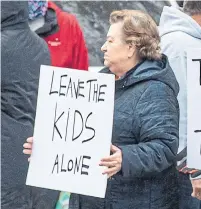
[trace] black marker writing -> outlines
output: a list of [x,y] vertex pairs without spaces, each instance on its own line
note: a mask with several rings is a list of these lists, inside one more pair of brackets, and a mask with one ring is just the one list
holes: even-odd
[[68,87],[66,93],[66,97],[68,94],[69,88],[71,91],[71,97],[73,97],[73,91],[72,82],[71,78],[70,78]]
[[200,86],[201,84],[201,59],[192,59],[192,61],[198,61],[200,64],[200,73],[199,80]]
[[88,100],[90,103],[91,99],[91,88],[92,90],[91,86],[92,82],[94,82],[98,80],[96,79],[90,79],[92,80],[88,80],[87,83],[89,83],[89,91]]
[[105,101],[104,98],[100,98],[100,95],[105,95],[105,92],[103,92],[102,93],[101,88],[106,87],[108,86],[106,85],[100,85],[99,90],[98,102],[103,101]]
[[[58,174],[64,172],[73,172],[73,174],[79,173],[81,175],[88,175],[88,171],[90,166],[89,165],[91,158],[90,156],[83,156],[75,157],[72,159],[65,159],[65,155],[63,153],[59,158],[59,156],[57,153],[54,163],[53,168],[51,173],[54,174],[54,173]],[[85,161],[88,160],[88,162]]]
[[90,113],[89,114],[86,119],[85,124],[85,128],[92,131],[93,133],[93,135],[89,138],[85,140],[82,141],[82,143],[88,142],[88,141],[92,140],[95,136],[95,129],[91,127],[90,128],[87,124],[87,122],[89,118],[92,114],[92,112]]
[[88,175],[88,172],[87,171],[83,171],[83,168],[88,169],[89,169],[89,165],[84,164],[84,159],[86,159],[90,160],[92,158],[89,156],[83,156],[82,160],[82,164],[81,175]]
[[54,171],[56,165],[57,167],[57,174],[59,172],[59,168],[58,164],[59,164],[58,154],[57,154],[54,165],[53,164],[52,174]]
[[67,75],[62,75],[60,78],[60,85],[59,96],[65,96],[65,93],[62,93],[61,90],[63,87],[65,90],[66,86],[67,85],[62,85],[62,78],[67,77]]
[[54,70],[52,74],[52,78],[51,85],[49,95],[53,94],[57,94],[59,92],[57,91],[52,91],[52,87],[54,79]]
[[[73,130],[72,141],[77,140],[75,139],[79,138],[83,131],[83,118],[81,113],[77,110],[76,109],[74,113],[74,117]],[[77,119],[76,115],[77,117],[79,115],[80,118],[82,122],[82,128],[79,134],[75,137],[74,135],[75,127],[75,123]]]
[[57,119],[56,120],[57,108],[57,104],[56,102],[55,110],[54,123],[53,128],[52,141],[54,140],[54,136],[55,128],[60,137],[62,140],[62,136],[61,133],[58,128],[56,124],[63,115],[64,113],[63,111]]

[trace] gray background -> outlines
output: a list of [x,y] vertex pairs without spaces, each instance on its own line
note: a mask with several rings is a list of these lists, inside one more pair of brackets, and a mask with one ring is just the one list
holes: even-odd
[[103,55],[100,49],[103,44],[104,43],[109,26],[109,21],[108,23],[110,13],[114,10],[125,9],[136,9],[145,11],[151,15],[158,24],[162,10],[164,5],[170,5],[168,1],[63,1],[61,2],[57,1],[56,3],[60,5],[64,10],[75,15],[78,20],[81,27],[83,31],[88,50],[89,54],[89,61],[90,66],[103,66]]

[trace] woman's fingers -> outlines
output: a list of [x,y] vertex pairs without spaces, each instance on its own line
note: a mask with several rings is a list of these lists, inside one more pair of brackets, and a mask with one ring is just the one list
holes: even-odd
[[33,150],[28,149],[24,149],[23,152],[25,154],[31,155],[32,151]]
[[23,146],[25,149],[32,149],[32,144],[30,143],[24,143]]
[[[27,137],[26,143],[23,144],[24,150],[23,148],[23,153],[29,155],[33,154],[32,153],[32,147],[33,141],[33,137],[29,137],[28,139]],[[30,156],[28,159],[28,162],[30,162]]]
[[116,174],[118,172],[118,168],[116,167],[112,167],[107,169],[102,173],[104,174],[108,174],[109,175],[113,173]]
[[121,163],[122,161],[122,154],[121,150],[117,147],[113,145],[111,145],[111,150],[113,154],[107,157],[103,157],[105,158],[101,159],[102,163],[104,161],[108,161],[106,162],[111,161],[117,161]]
[[111,172],[113,173],[108,174],[108,178],[109,178],[116,174],[116,172]]
[[115,153],[113,154],[108,157],[103,158],[102,157],[101,162],[113,161],[115,160],[119,157],[118,153]]
[[29,143],[33,143],[33,137],[29,137],[28,139],[27,137],[27,142]]
[[116,161],[112,161],[110,162],[102,162],[99,164],[100,166],[113,167],[119,163]]
[[[26,139],[27,143],[24,143],[23,146],[24,147],[23,152],[25,154],[31,155],[32,151],[32,149],[33,137],[29,137],[28,139],[27,137],[27,141]],[[28,160],[29,162],[29,159]]]
[[120,149],[117,147],[113,145],[112,144],[110,149],[112,153],[118,152]]
[[24,148],[23,153],[26,154],[31,155],[32,151],[32,144],[30,143],[24,143],[23,146]]

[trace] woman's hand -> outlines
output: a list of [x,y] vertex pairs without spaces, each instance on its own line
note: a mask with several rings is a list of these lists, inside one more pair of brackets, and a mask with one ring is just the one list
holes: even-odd
[[121,170],[122,162],[122,151],[117,147],[113,145],[111,145],[111,149],[112,155],[111,155],[108,157],[102,159],[100,164],[98,165],[103,166],[109,167],[103,172],[103,174],[107,174],[109,178],[117,173]]
[[[33,154],[32,153],[32,147],[33,141],[33,137],[29,137],[28,139],[27,137],[26,143],[23,144],[24,150],[23,148],[23,153],[29,155]],[[29,156],[28,161],[30,161],[30,157]]]

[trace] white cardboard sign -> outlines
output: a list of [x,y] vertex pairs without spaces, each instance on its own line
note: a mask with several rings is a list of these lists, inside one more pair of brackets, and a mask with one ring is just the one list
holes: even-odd
[[114,86],[115,80],[113,75],[69,69],[47,66],[41,66],[40,75],[38,96],[36,117],[35,122],[33,150],[29,167],[26,184],[28,185],[81,194],[104,198],[105,194],[107,182],[107,176],[102,174],[104,168],[98,165],[103,157],[109,156],[112,134],[114,102]]
[[193,49],[188,51],[187,56],[187,116],[188,120],[187,131],[187,140],[188,138],[187,145],[187,164],[189,168],[192,168],[201,169],[201,49]]

